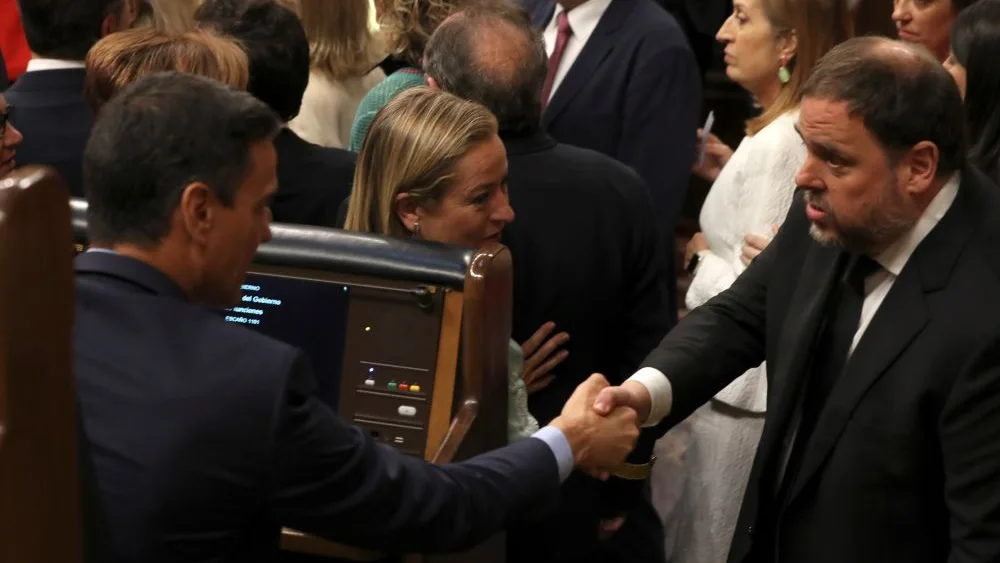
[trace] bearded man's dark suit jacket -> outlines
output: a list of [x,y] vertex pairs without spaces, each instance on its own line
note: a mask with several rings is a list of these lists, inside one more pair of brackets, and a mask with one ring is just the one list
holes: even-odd
[[1000,189],[975,170],[967,169],[952,207],[914,252],[883,301],[827,399],[807,446],[798,476],[776,502],[777,480],[786,440],[824,308],[846,253],[812,240],[799,194],[778,236],[729,289],[689,315],[643,363],[667,374],[673,390],[672,409],[661,428],[675,425],[749,367],[768,361],[768,414],[729,557],[729,562],[839,563],[985,563],[1000,560],[1000,298]]

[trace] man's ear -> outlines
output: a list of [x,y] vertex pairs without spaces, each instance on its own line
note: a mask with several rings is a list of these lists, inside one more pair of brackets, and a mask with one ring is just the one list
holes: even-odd
[[121,9],[116,13],[111,13],[105,16],[101,25],[101,36],[102,38],[113,33],[128,29],[137,18],[139,11],[139,4],[141,0],[124,0]]
[[395,203],[395,212],[397,217],[407,230],[412,233],[416,232],[418,228],[421,212],[419,206],[411,195],[406,193],[401,193],[396,196]]
[[925,192],[933,183],[936,177],[940,156],[939,148],[931,141],[921,141],[912,147],[902,162],[909,177],[906,183],[906,190],[911,194],[916,195]]
[[427,86],[433,89],[437,90],[441,90],[440,86],[434,78],[428,75],[426,78]]
[[180,213],[183,227],[189,238],[196,243],[205,244],[218,218],[216,210],[221,203],[209,187],[201,182],[194,182],[186,187],[182,193],[178,211]]

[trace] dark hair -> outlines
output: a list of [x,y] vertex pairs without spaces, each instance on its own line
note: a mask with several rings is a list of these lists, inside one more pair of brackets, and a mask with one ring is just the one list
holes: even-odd
[[819,61],[803,90],[803,98],[818,98],[847,103],[850,116],[861,118],[865,126],[891,156],[906,152],[919,142],[928,141],[936,145],[940,153],[937,175],[942,176],[962,168],[965,163],[965,144],[961,95],[954,81],[941,64],[927,53],[900,42],[878,37],[861,37],[848,40],[835,47]]
[[951,0],[951,4],[955,12],[959,13],[963,11],[967,8],[978,2],[980,0]]
[[32,52],[44,57],[67,60],[80,61],[84,59],[88,50],[101,38],[103,22],[108,15],[120,13],[126,0],[18,0],[19,11],[26,40]]
[[269,105],[283,121],[291,121],[299,112],[309,78],[309,44],[301,21],[293,11],[271,0],[206,0],[196,12],[195,19],[199,26],[211,27],[238,40],[248,54],[250,74],[249,92]]
[[493,5],[468,9],[456,14],[441,24],[428,42],[425,54],[424,71],[445,91],[486,106],[497,118],[501,134],[522,134],[535,132],[540,126],[542,107],[541,93],[545,82],[548,62],[541,34],[535,30],[527,13],[518,7],[500,3]]
[[956,21],[952,31],[952,50],[957,61],[966,71],[966,94],[965,99],[966,123],[971,147],[969,153],[972,161],[991,176],[994,180],[1000,182],[1000,75],[997,71],[994,57],[1000,50],[1000,2],[993,0],[982,0],[963,12]]
[[248,170],[251,145],[274,137],[279,126],[276,116],[263,103],[244,92],[231,89],[211,79],[184,73],[168,72],[148,75],[129,85],[104,106],[93,128],[83,159],[84,192],[89,202],[87,215],[89,236],[94,243],[106,245],[125,242],[147,246],[155,245],[169,232],[172,216],[186,187],[194,182],[205,182],[225,205],[231,205]]

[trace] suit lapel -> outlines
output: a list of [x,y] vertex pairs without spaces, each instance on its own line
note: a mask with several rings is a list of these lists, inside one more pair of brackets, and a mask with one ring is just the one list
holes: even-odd
[[841,435],[852,413],[867,391],[902,353],[927,324],[929,317],[919,270],[905,267],[872,319],[857,347],[847,362],[844,372],[834,387],[818,419],[803,459],[801,470],[794,484],[789,499],[794,498],[809,479],[821,465]]
[[[547,128],[570,102],[591,80],[601,65],[613,51],[616,43],[616,36],[627,19],[632,8],[631,3],[623,0],[616,0],[611,3],[604,14],[579,55],[554,93],[543,114],[543,123]],[[543,29],[551,18],[553,11],[548,9],[548,16],[541,25]],[[539,10],[540,14],[546,10]]]
[[[783,352],[778,363],[773,368],[769,390],[774,396],[773,402],[769,402],[768,411],[777,415],[776,419],[768,421],[770,428],[765,432],[760,445],[760,459],[769,460],[769,464],[780,463],[782,447],[807,369],[820,329],[827,303],[846,255],[838,249],[813,245],[805,258],[801,276],[789,305],[787,320],[781,329],[779,345],[777,349]],[[764,471],[762,485],[765,491],[772,491],[780,466],[771,466]]]

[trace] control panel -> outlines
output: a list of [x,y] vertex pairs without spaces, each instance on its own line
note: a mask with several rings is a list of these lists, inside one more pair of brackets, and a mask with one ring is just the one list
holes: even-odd
[[421,457],[425,454],[438,359],[438,350],[442,321],[442,291],[430,293],[428,288],[422,288],[423,294],[391,288],[363,287],[354,286],[348,310],[340,407],[340,414],[366,430],[378,441],[392,446],[405,453]]

